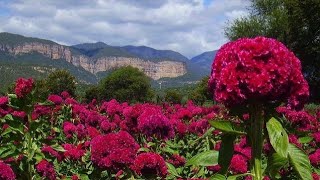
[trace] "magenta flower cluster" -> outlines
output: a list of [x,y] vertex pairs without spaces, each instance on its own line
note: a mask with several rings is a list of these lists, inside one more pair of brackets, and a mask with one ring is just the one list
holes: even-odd
[[209,80],[209,86],[214,95],[214,99],[229,106],[246,103],[250,103],[251,100],[260,101],[261,103],[278,101],[276,102],[287,102],[292,107],[301,108],[304,103],[306,102],[309,95],[309,90],[308,85],[301,71],[301,65],[299,59],[281,43],[274,39],[262,37],[258,37],[254,38],[243,38],[223,45],[217,53],[212,66],[211,76]]
[[15,90],[15,94],[16,94],[18,98],[22,98],[24,97],[32,91],[34,84],[34,82],[32,78],[28,79],[20,78],[16,81]]
[[127,165],[131,165],[135,159],[137,152],[140,147],[133,137],[128,133],[124,131],[120,131],[119,133],[110,133],[105,135],[101,135],[97,136],[91,140],[91,159],[93,163],[102,168],[107,168],[116,170],[122,167]]

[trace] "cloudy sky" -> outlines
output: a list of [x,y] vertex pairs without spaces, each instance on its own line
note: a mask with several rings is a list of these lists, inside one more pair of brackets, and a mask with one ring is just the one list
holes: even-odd
[[241,16],[245,16],[247,13],[248,0],[0,0],[0,32],[9,32],[23,35],[48,39],[67,45],[72,45],[87,42],[94,42],[101,41],[111,45],[119,46],[130,45],[143,45],[152,47],[158,49],[169,49],[177,51],[190,58],[203,52],[218,49],[223,43],[227,42],[222,29],[227,25],[227,22]]

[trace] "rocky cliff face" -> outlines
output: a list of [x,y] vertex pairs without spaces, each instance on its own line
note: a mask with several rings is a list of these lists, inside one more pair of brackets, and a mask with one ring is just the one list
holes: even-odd
[[85,55],[73,54],[69,47],[57,44],[46,44],[40,43],[34,42],[36,43],[27,43],[20,45],[13,46],[5,45],[0,45],[0,51],[6,51],[12,54],[17,55],[25,53],[37,52],[54,60],[60,59],[64,59],[70,63],[76,66],[81,67],[90,72],[94,74],[98,72],[112,69],[125,66],[132,66],[137,68],[141,70],[148,76],[155,80],[165,77],[173,78],[184,75],[187,72],[185,63],[166,60],[164,60],[157,62],[153,62],[146,60],[138,58],[124,57],[103,57],[96,59],[91,58]]

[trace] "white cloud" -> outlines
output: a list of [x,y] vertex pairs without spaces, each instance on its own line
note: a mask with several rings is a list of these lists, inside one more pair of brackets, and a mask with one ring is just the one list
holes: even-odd
[[108,44],[120,46],[129,45],[144,45],[159,49],[171,49],[179,52],[188,57],[194,56],[206,51],[213,50],[218,48],[227,41],[223,33],[223,28],[227,19],[233,19],[247,14],[246,7],[249,1],[243,0],[214,0],[207,6],[204,0],[159,0],[155,1],[145,0],[66,0],[14,0],[7,3],[1,4],[0,8],[6,8],[10,13],[9,17],[5,18],[0,15],[1,31],[6,31],[34,37],[45,38],[69,45],[80,43],[102,41]]

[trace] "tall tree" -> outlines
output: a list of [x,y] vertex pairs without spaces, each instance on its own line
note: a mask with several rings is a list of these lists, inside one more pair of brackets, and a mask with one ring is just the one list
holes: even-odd
[[305,1],[297,0],[251,0],[250,13],[247,17],[242,17],[230,23],[225,30],[225,34],[231,41],[243,37],[252,37],[261,35],[269,37],[275,38],[282,42],[294,52],[302,62],[303,71],[309,83],[312,97],[313,100],[320,100],[320,54],[320,0],[309,0]]
[[116,70],[100,82],[101,98],[106,100],[115,99],[121,102],[127,101],[130,102],[140,102],[149,101],[153,95],[152,89],[151,88],[150,79],[142,72],[139,69],[128,66],[127,67],[123,67]]
[[45,79],[45,83],[48,89],[48,92],[52,94],[59,94],[64,91],[67,91],[70,95],[74,96],[75,95],[76,85],[76,80],[74,76],[69,73],[69,71],[65,70],[57,70],[47,75],[49,76]]

